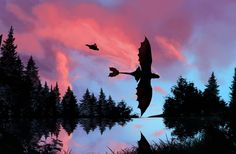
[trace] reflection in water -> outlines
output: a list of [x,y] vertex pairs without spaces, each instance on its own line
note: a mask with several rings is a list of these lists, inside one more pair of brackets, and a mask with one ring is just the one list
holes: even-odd
[[7,153],[18,153],[16,154],[25,153],[55,153],[61,150],[62,145],[62,141],[60,141],[57,137],[60,130],[60,125],[58,125],[58,121],[56,120],[32,120],[26,119],[22,120],[20,119],[14,120],[10,119],[6,120],[1,119],[0,122],[0,151],[3,152],[3,151]]
[[132,119],[108,119],[104,118],[100,119],[92,118],[81,118],[83,119],[79,119],[79,121],[78,121],[81,126],[86,133],[88,134],[88,133],[93,131],[97,128],[99,128],[100,133],[103,134],[103,133],[106,129],[107,128],[111,129],[115,124],[116,123],[117,123],[122,126],[123,126]]
[[138,154],[147,153],[151,153],[151,149],[150,145],[144,135],[141,133],[141,138],[138,142],[138,146],[137,151]]
[[107,128],[111,129],[116,123],[123,126],[130,120],[125,119],[121,120],[97,119],[46,119],[42,120],[30,119],[0,119],[0,152],[15,153],[19,154],[22,153],[28,153],[32,154],[43,153],[50,153],[52,154],[60,152],[63,146],[62,141],[58,137],[61,127],[62,126],[69,136],[75,129],[79,123],[85,132],[88,133],[92,131],[96,128],[99,128],[101,135]]
[[127,148],[119,151],[119,154],[132,154],[136,153],[163,154],[207,154],[217,153],[228,154],[236,154],[236,121],[229,118],[209,117],[206,118],[165,118],[164,121],[166,127],[172,130],[172,138],[170,138],[165,141],[160,141],[155,143],[150,146],[148,142],[145,137],[141,133],[141,138],[138,142],[138,146],[133,148]]
[[178,142],[180,144],[185,148],[181,150],[182,152],[193,153],[236,153],[236,126],[235,128],[236,123],[235,120],[231,119],[223,118],[191,118],[186,119],[182,118],[178,119],[168,118],[164,118],[164,122],[168,128],[173,128],[172,135],[177,138],[176,139],[176,143]]
[[[0,153],[4,152],[7,153],[28,153],[32,154],[36,153],[56,153],[63,152],[63,150],[72,150],[72,153],[86,153],[91,152],[96,153],[102,153],[109,152],[109,148],[117,152],[122,149],[137,146],[137,148],[132,148],[132,153],[205,153],[236,153],[236,123],[234,119],[208,118],[180,118],[176,119],[172,118],[166,118],[163,120],[167,128],[169,128],[172,132],[172,138],[168,137],[167,141],[164,133],[162,141],[158,141],[160,136],[156,137],[155,132],[164,128],[153,126],[162,125],[161,119],[152,118],[150,119],[134,119],[132,123],[127,120],[95,119],[47,119],[43,120],[29,119],[17,119],[0,120]],[[59,136],[64,129],[71,139],[68,143]],[[142,127],[135,127],[139,125],[143,123]],[[125,150],[127,154],[129,153],[129,150]],[[64,147],[67,143],[69,147]],[[78,145],[78,148],[74,147]],[[106,131],[111,129],[111,131]]]

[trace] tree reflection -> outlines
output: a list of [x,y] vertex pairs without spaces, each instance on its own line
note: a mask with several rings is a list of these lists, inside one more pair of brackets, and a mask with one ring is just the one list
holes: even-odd
[[0,153],[4,152],[9,153],[15,153],[19,154],[23,153],[38,154],[55,154],[60,152],[63,146],[62,142],[59,138],[59,133],[62,127],[69,135],[76,129],[78,123],[87,134],[94,131],[97,127],[102,135],[106,129],[111,129],[115,124],[122,125],[126,124],[130,119],[121,119],[117,120],[105,119],[45,119],[41,120],[37,119],[0,119]]
[[102,135],[103,133],[106,129],[107,128],[112,129],[113,125],[114,127],[116,123],[119,125],[123,126],[132,119],[114,119],[98,118],[82,118],[78,120],[78,121],[80,125],[87,134],[94,131],[97,127]]
[[189,144],[188,148],[191,152],[200,153],[235,153],[236,151],[236,121],[232,119],[228,118],[215,118],[180,118],[176,119],[172,118],[165,118],[164,121],[165,124],[168,128],[173,129],[172,134],[175,138],[176,136],[176,141],[183,145]]
[[[62,146],[62,142],[58,139],[58,130],[56,125],[58,121],[52,120],[46,120],[42,121],[38,120],[28,120],[30,119],[18,120],[20,119],[15,120],[9,119],[11,120],[2,120],[1,118],[0,123],[0,151],[3,152],[3,151],[9,153],[33,153],[31,154],[38,153],[56,153],[61,150]],[[50,140],[47,139],[50,137]]]

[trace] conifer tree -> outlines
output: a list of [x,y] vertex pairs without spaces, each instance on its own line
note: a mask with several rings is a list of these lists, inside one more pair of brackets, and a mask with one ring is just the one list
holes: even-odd
[[35,63],[32,56],[30,56],[30,57],[27,64],[25,73],[25,77],[26,76],[28,83],[29,81],[32,86],[32,88],[36,88],[41,85],[38,73],[38,68]]
[[89,111],[90,113],[88,105],[90,101],[91,97],[91,96],[90,92],[87,88],[86,91],[82,97],[82,100],[80,100],[81,104],[80,102],[79,108],[79,112],[80,116],[87,116],[88,118],[89,114]]
[[98,100],[98,114],[101,118],[102,117],[106,116],[107,112],[107,107],[106,109],[107,103],[105,93],[104,94],[103,89],[100,89],[100,92]]
[[173,97],[169,96],[165,101],[165,103],[163,107],[163,114],[168,115],[177,115],[179,116],[184,113],[183,112],[182,110],[185,98],[184,98],[186,90],[186,88],[188,84],[186,80],[186,79],[181,76],[180,76],[178,80],[177,81],[177,85],[172,88],[171,91],[173,93]]
[[117,106],[119,115],[121,117],[129,117],[132,111],[133,110],[129,107],[127,107],[127,105],[123,100],[119,102]]
[[41,84],[38,73],[38,69],[34,61],[32,56],[31,56],[28,61],[25,72],[25,83],[28,87],[29,92],[29,99],[31,106],[32,110],[35,114],[39,114],[40,101],[40,95],[39,97],[41,90]]
[[213,114],[220,112],[220,110],[224,110],[223,109],[223,108],[221,109],[221,108],[223,105],[220,100],[218,87],[219,87],[217,83],[217,81],[215,77],[214,72],[212,72],[211,76],[208,81],[208,85],[207,83],[206,88],[203,93],[203,99],[205,103],[205,105],[206,113]]
[[43,87],[42,88],[40,92],[40,98],[39,98],[40,100],[39,113],[42,117],[46,117],[47,116],[47,112],[48,108],[49,100],[50,93],[49,88],[47,84],[47,82],[45,82]]
[[78,117],[79,111],[77,101],[75,96],[73,92],[70,88],[69,86],[62,100],[62,110],[63,116],[67,117],[71,116],[69,117]]
[[202,110],[204,106],[202,104],[202,96],[200,91],[195,87],[193,83],[187,81],[185,78],[181,77],[177,80],[177,85],[172,88],[171,91],[173,94],[173,96],[168,96],[165,101],[165,103],[163,107],[163,113],[164,115],[173,116],[182,116],[197,115],[201,114],[201,110]]
[[60,98],[60,94],[58,84],[56,81],[56,86],[54,87],[53,92],[55,104],[55,111],[56,115],[60,114],[61,110]]
[[14,30],[12,26],[8,34],[8,38],[5,40],[4,41],[1,48],[1,52],[0,63],[2,80],[1,81],[8,84],[13,83],[22,79],[23,73],[23,65],[16,51],[17,46],[14,43],[15,39],[13,35],[14,35]]
[[4,99],[7,103],[8,108],[9,110],[8,111],[19,115],[21,111],[20,111],[24,105],[26,95],[24,89],[21,88],[24,86],[23,81],[23,64],[16,51],[17,46],[15,44],[14,32],[13,27],[11,27],[6,40],[4,40],[2,46],[1,46],[0,67],[0,86],[3,92],[4,90],[8,95],[9,96],[5,95]]
[[89,101],[89,106],[88,106],[90,109],[89,113],[90,112],[89,116],[92,117],[98,117],[97,108],[97,99],[94,94],[95,93],[92,93]]
[[48,115],[51,116],[55,116],[59,115],[61,111],[60,98],[60,94],[58,85],[56,82],[56,85],[53,89],[51,85],[51,88],[48,101]]
[[115,110],[115,103],[111,96],[109,95],[107,102],[108,108],[108,117],[113,117],[116,115],[114,115],[116,111]]
[[231,89],[230,87],[231,91],[230,96],[230,100],[229,107],[232,114],[235,115],[236,113],[236,67],[234,70],[234,74]]

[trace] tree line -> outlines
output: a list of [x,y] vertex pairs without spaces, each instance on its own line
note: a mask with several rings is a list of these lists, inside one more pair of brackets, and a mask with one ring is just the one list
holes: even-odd
[[236,69],[235,67],[234,74],[234,75],[232,83],[230,95],[230,100],[227,104],[219,95],[219,86],[216,78],[214,72],[212,72],[212,73],[205,88],[203,92],[196,87],[193,82],[188,82],[187,79],[186,79],[181,76],[179,78],[176,85],[171,88],[172,95],[166,97],[165,102],[163,108],[163,115],[166,116],[200,116],[221,115],[225,116],[228,115],[232,115],[236,114]]
[[110,96],[107,100],[102,88],[98,99],[92,94],[87,90],[84,95],[80,103],[78,103],[76,97],[69,86],[67,90],[63,97],[61,98],[59,87],[57,82],[55,86],[48,86],[46,81],[43,86],[40,80],[38,68],[32,56],[28,60],[28,61],[25,67],[20,57],[16,51],[17,47],[14,42],[15,40],[14,35],[14,31],[13,27],[11,27],[6,40],[4,40],[1,47],[0,60],[0,116],[15,117],[130,117],[131,115],[132,109],[126,105],[124,101],[119,102],[117,106]]
[[100,91],[98,98],[95,97],[94,93],[92,93],[87,89],[84,95],[83,95],[79,109],[80,110],[79,112],[82,117],[108,117],[112,118],[125,117],[137,117],[137,115],[133,114],[132,113],[132,108],[128,106],[127,105],[123,100],[117,103],[113,100],[111,96],[108,97],[108,99],[106,99],[106,96],[102,89]]

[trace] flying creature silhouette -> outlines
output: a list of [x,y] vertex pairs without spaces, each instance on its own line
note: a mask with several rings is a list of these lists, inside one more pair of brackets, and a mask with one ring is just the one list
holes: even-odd
[[160,77],[159,75],[151,72],[152,57],[151,52],[151,47],[149,42],[147,38],[145,36],[145,39],[141,44],[138,55],[140,64],[140,68],[139,66],[134,72],[121,72],[115,68],[114,67],[110,67],[111,74],[110,72],[109,77],[114,77],[120,74],[126,74],[134,76],[135,80],[138,82],[137,91],[137,100],[139,103],[138,108],[140,108],[141,112],[141,117],[150,104],[152,98],[152,94],[151,79]]
[[98,52],[99,49],[96,44],[97,43],[95,43],[90,45],[88,44],[85,45],[87,46],[91,49],[93,50],[97,50]]

